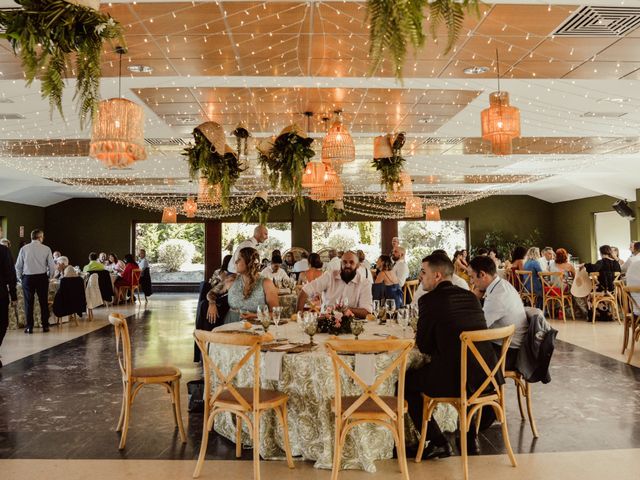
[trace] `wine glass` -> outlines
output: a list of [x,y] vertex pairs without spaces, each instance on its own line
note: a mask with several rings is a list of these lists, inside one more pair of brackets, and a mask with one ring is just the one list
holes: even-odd
[[266,334],[271,323],[271,320],[268,307],[267,305],[259,305],[258,308],[258,320],[263,327]]
[[355,335],[355,340],[358,340],[359,336],[364,330],[364,322],[360,320],[353,320],[351,323],[351,333]]
[[277,340],[278,338],[278,328],[281,318],[282,311],[282,307],[280,306],[276,306],[272,308],[272,316],[273,322],[275,325],[275,336]]
[[409,315],[410,315],[409,323],[415,335],[416,331],[417,333],[417,329],[419,314],[419,310],[417,305],[410,305]]
[[310,345],[315,345],[313,341],[313,337],[317,331],[317,316],[311,313],[308,318],[305,322],[305,327],[304,329],[305,333],[309,335],[310,339]]
[[380,307],[380,300],[376,300],[378,299],[374,300],[373,299],[373,303],[372,314],[373,314],[375,318],[377,318],[379,313]]
[[391,320],[393,316],[396,309],[396,304],[394,299],[387,299],[385,302],[385,309],[388,314],[389,318],[389,322]]
[[408,309],[404,308],[402,308],[397,310],[397,320],[398,324],[402,327],[403,337],[406,336],[406,327],[408,326],[409,322],[409,313]]

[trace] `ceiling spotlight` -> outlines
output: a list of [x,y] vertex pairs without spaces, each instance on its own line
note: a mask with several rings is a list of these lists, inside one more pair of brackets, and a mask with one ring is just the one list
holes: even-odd
[[135,64],[134,65],[130,65],[126,68],[130,71],[134,73],[151,73],[153,72],[153,68],[149,66],[145,65],[141,65]]
[[489,67],[483,66],[473,66],[475,67],[471,67],[464,69],[464,73],[468,75],[477,75],[481,74],[486,73],[490,70]]

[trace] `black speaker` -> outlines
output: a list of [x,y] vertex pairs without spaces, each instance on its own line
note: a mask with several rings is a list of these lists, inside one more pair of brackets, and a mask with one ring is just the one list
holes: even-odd
[[635,216],[632,208],[628,204],[626,200],[617,200],[611,207],[621,216],[630,220],[635,220]]

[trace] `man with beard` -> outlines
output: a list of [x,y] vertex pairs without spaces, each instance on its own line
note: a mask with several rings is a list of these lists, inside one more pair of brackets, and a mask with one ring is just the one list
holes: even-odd
[[363,318],[371,313],[373,304],[372,297],[371,279],[364,276],[359,269],[359,261],[357,256],[354,252],[348,251],[342,255],[340,270],[328,270],[318,278],[304,286],[300,292],[297,305],[297,311],[303,310],[308,297],[321,294],[323,305],[348,304],[350,310],[357,317]]

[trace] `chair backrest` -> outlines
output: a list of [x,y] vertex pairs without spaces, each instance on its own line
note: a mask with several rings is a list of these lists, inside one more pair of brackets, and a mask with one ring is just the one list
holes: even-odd
[[634,312],[640,312],[640,306],[638,300],[631,295],[632,293],[636,293],[640,295],[640,286],[631,286],[633,287],[626,286],[622,286],[622,299],[621,299],[623,315],[625,316],[633,316]]
[[[414,344],[414,340],[398,339],[370,340],[348,340],[330,339],[325,344],[325,348],[329,353],[332,360],[334,371],[336,412],[341,412],[342,389],[340,373],[342,369],[363,391],[359,398],[342,414],[343,419],[347,418],[369,399],[376,403],[391,419],[396,420],[399,412],[403,412],[404,398],[404,389],[407,358]],[[377,377],[373,384],[369,386],[340,356],[341,353],[373,354],[380,353],[393,353],[398,352],[397,356],[385,370]],[[398,368],[398,392],[397,396],[398,402],[396,410],[392,410],[379,396],[376,391],[393,373]]]
[[141,273],[142,272],[141,269],[133,269],[132,272],[132,286],[139,286]]
[[62,277],[60,280],[58,291],[59,292],[63,290],[69,290],[72,295],[84,296],[84,280],[80,276],[76,277]]
[[[513,335],[515,330],[515,324],[500,328],[471,331],[465,331],[460,334],[461,344],[461,397],[463,404],[470,405],[481,401],[486,388],[491,384],[497,395],[501,390],[497,375],[499,371],[504,375],[506,355]],[[470,351],[473,357],[478,363],[483,371],[487,376],[483,383],[469,395],[467,391],[468,361]],[[497,341],[502,340],[501,352],[496,364],[492,369],[488,366],[485,359],[479,351],[477,347],[477,343],[484,342]]]
[[128,380],[131,378],[132,370],[132,366],[131,343],[126,319],[121,313],[114,313],[109,315],[109,321],[114,327],[116,338],[116,353],[121,372],[124,380]]
[[552,297],[562,297],[564,289],[563,286],[563,282],[564,272],[538,272],[538,275],[542,283],[543,290],[547,296]]
[[404,285],[403,289],[404,299],[404,304],[412,303],[414,296],[415,292],[419,283],[419,280],[407,280]]
[[[253,384],[253,405],[256,409],[259,404],[260,376],[260,347],[263,340],[262,336],[241,333],[219,332],[211,332],[203,330],[194,330],[194,339],[200,350],[203,361],[205,386],[205,405],[209,408],[219,397],[223,392],[228,391],[245,410],[251,410],[251,406],[240,394],[233,384],[234,379],[243,367],[253,358],[254,377]],[[247,347],[245,354],[231,369],[228,374],[224,373],[209,355],[209,347],[213,344],[229,345]],[[213,382],[211,376],[213,371],[218,379],[216,391],[212,393]]]
[[533,292],[533,272],[528,270],[516,270],[515,273],[519,278],[519,292],[525,294],[529,294]]

